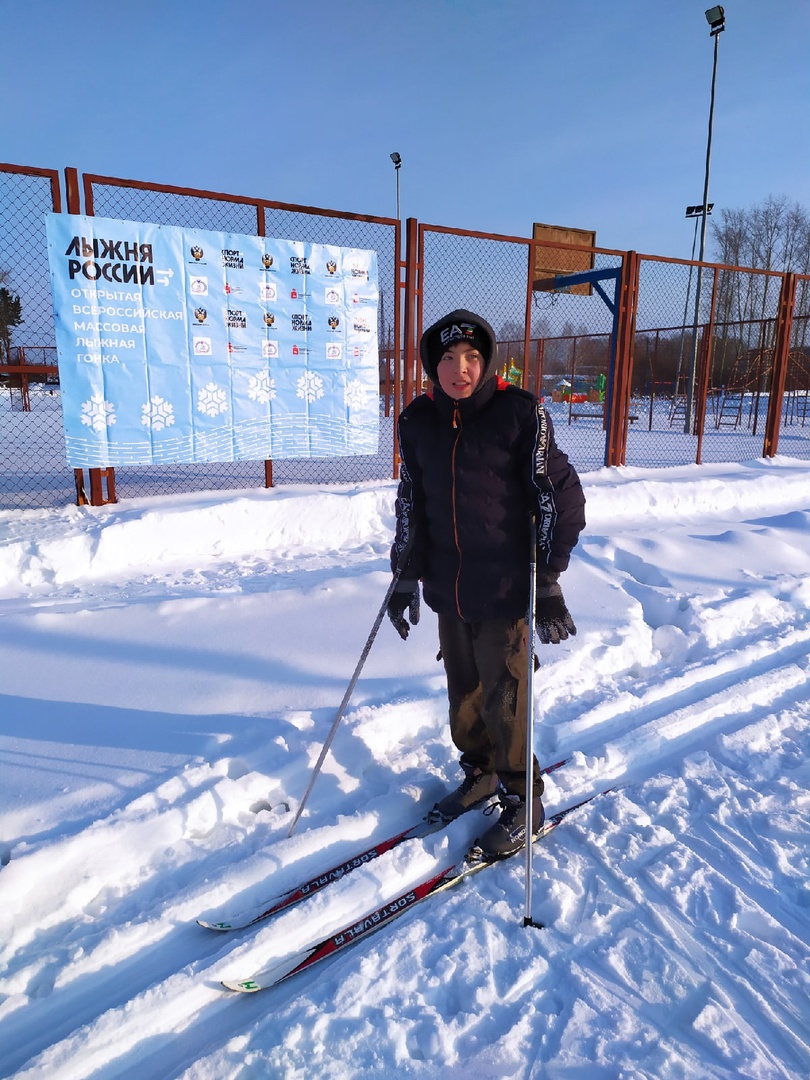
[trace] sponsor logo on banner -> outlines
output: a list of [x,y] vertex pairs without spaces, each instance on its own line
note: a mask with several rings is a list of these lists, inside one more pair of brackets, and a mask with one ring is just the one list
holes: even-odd
[[264,322],[267,327],[272,327],[275,322],[275,315],[270,312],[265,312],[263,318],[264,318]]
[[275,283],[262,283],[260,286],[260,300],[276,302],[278,298],[277,293],[277,287]]
[[342,301],[342,294],[340,289],[333,286],[328,286],[325,291],[325,303],[332,305],[339,305]]
[[307,346],[294,344],[291,349],[292,354],[293,356],[306,355],[310,352],[309,348]]
[[205,323],[208,314],[206,309],[202,307],[199,307],[194,310],[194,315],[198,323]]
[[204,255],[204,251],[202,247],[198,245],[193,245],[190,250],[190,254],[195,262],[199,262],[203,259]]
[[295,313],[291,315],[291,330],[298,332],[311,332],[312,328],[312,319],[305,313]]
[[208,337],[203,337],[193,336],[193,351],[195,356],[208,356],[212,354],[212,350],[211,339]]
[[340,320],[337,315],[333,315],[328,318],[328,325],[330,330],[335,331],[339,330],[340,324]]
[[279,346],[277,342],[273,341],[266,341],[262,343],[262,357],[268,359],[278,358],[279,354]]
[[369,280],[369,272],[367,268],[363,267],[356,263],[354,263],[350,268],[351,277],[356,279]]
[[337,264],[335,260],[328,260],[326,264],[326,269],[329,275],[332,276],[337,272]]
[[236,309],[227,309],[227,327],[233,329],[245,329],[247,326],[247,322],[245,314],[243,311]]
[[337,360],[342,358],[342,344],[335,342],[326,344],[326,357],[330,360]]
[[190,277],[189,287],[192,294],[197,295],[208,295],[208,281],[207,277],[198,276]]
[[376,304],[376,302],[373,298],[361,296],[360,294],[356,293],[352,297],[352,303],[356,305],[363,305]]
[[243,254],[240,250],[232,249],[221,249],[222,267],[230,269],[244,269],[244,258]]
[[305,257],[297,256],[290,256],[290,270],[292,274],[300,274],[309,275],[311,272],[311,268],[309,262]]
[[353,327],[354,331],[364,333],[371,333],[371,326],[366,318],[359,316],[354,316]]
[[262,257],[262,264],[265,270],[269,270],[273,266],[274,260],[273,256],[266,253]]

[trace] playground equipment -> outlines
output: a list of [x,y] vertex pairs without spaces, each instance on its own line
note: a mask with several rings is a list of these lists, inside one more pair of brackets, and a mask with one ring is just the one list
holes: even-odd
[[[728,382],[720,391],[718,404],[715,411],[715,426],[718,431],[722,427],[738,428],[744,424],[756,433],[761,403],[769,395],[772,378],[774,354],[774,349],[750,349],[738,356],[732,368]],[[808,416],[807,398],[810,393],[810,359],[806,350],[794,349],[788,355],[788,365],[783,406],[783,422],[806,424]]]

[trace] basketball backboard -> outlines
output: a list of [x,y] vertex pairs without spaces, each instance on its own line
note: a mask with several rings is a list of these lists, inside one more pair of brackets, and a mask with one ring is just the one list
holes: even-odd
[[543,241],[555,246],[534,246],[533,291],[555,291],[581,295],[592,295],[592,287],[589,282],[559,289],[555,288],[555,276],[580,273],[594,269],[594,250],[577,250],[569,245],[592,249],[596,246],[596,231],[551,225],[534,222],[533,227],[533,239]]

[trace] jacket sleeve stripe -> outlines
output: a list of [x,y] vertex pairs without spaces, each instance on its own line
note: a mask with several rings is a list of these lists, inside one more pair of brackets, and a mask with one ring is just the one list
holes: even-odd
[[546,413],[542,404],[538,402],[536,408],[536,429],[533,462],[532,478],[537,492],[537,519],[536,523],[538,552],[544,554],[546,563],[550,561],[553,533],[557,515],[553,486],[548,476],[549,436],[549,428]]
[[414,518],[413,484],[402,450],[401,435],[399,441],[400,463],[400,476],[395,507],[396,515],[396,530],[394,543],[391,552],[391,566],[392,572],[404,570],[412,547],[415,523]]

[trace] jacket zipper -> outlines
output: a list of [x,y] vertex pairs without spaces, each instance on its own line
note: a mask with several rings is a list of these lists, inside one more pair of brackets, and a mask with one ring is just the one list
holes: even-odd
[[456,506],[456,452],[462,429],[460,412],[457,402],[454,407],[452,426],[457,433],[453,446],[451,458],[451,497],[454,538],[458,557],[458,566],[455,584],[455,597],[458,616],[463,619],[460,606],[459,593],[459,583],[461,567],[461,549],[458,534]]

